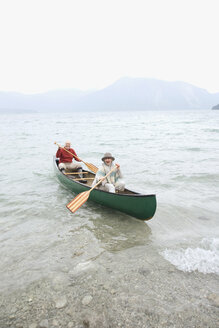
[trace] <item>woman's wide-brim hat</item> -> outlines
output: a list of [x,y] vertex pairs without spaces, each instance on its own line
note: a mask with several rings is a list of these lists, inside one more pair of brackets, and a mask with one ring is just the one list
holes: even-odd
[[112,155],[111,153],[105,153],[103,157],[102,156],[102,161],[103,161],[107,158],[111,158],[114,162],[115,159]]

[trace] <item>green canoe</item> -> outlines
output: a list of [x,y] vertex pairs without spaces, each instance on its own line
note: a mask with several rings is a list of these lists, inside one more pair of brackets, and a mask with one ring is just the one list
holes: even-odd
[[[146,195],[142,194],[126,189],[122,192],[116,193],[112,193],[95,189],[90,193],[89,200],[110,208],[114,209],[127,214],[141,220],[150,220],[154,216],[156,209],[156,195]],[[76,194],[89,190],[93,181],[95,174],[89,171],[83,170],[84,176],[88,182],[82,183],[78,181],[78,175],[73,172],[70,174],[66,171],[67,174],[63,174],[58,167],[58,160],[54,157],[54,169],[57,176],[59,180],[63,185]]]

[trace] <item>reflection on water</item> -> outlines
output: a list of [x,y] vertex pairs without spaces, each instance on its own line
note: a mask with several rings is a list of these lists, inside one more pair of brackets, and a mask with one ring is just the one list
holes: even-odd
[[[79,208],[76,214],[70,214],[70,217],[73,219],[74,223],[78,225],[79,230],[84,228],[91,232],[95,238],[100,242],[100,247],[105,250],[113,252],[127,249],[136,246],[145,245],[150,242],[151,229],[145,222],[134,218],[118,211],[102,206],[92,201],[88,201]],[[71,199],[75,197],[75,194],[71,192],[62,185],[58,185],[57,190],[59,191],[56,195],[59,203],[67,204]],[[77,224],[74,219],[75,216],[80,218]],[[69,195],[67,199],[65,197]]]
[[99,215],[94,218],[90,218],[89,221],[92,225],[87,226],[87,229],[91,231],[94,235],[97,240],[101,243],[101,247],[106,250],[112,252],[116,252],[127,249],[133,247],[142,245],[146,245],[150,240],[151,230],[148,225],[144,222],[133,218],[124,214],[106,209],[99,208]]

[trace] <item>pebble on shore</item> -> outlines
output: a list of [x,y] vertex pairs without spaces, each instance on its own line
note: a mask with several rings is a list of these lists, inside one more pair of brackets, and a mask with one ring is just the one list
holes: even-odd
[[58,309],[64,308],[67,304],[67,300],[66,296],[61,296],[60,298],[56,299],[55,303],[55,307]]

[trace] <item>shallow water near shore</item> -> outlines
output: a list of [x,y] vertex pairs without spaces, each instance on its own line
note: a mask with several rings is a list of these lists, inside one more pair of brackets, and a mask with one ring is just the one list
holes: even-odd
[[[219,272],[219,235],[218,224],[219,202],[219,113],[214,111],[155,112],[81,113],[79,118],[75,113],[1,115],[0,129],[2,157],[1,165],[0,218],[1,227],[0,238],[1,253],[0,270],[0,327],[66,327],[216,327],[219,310],[218,280]],[[98,166],[103,153],[111,151],[120,165],[128,188],[147,194],[156,193],[158,205],[154,218],[146,223],[126,215],[90,202],[86,203],[73,215],[64,206],[75,196],[59,183],[53,173],[52,158],[56,151],[54,141],[63,144],[66,139],[70,139],[78,155],[84,160]]]

